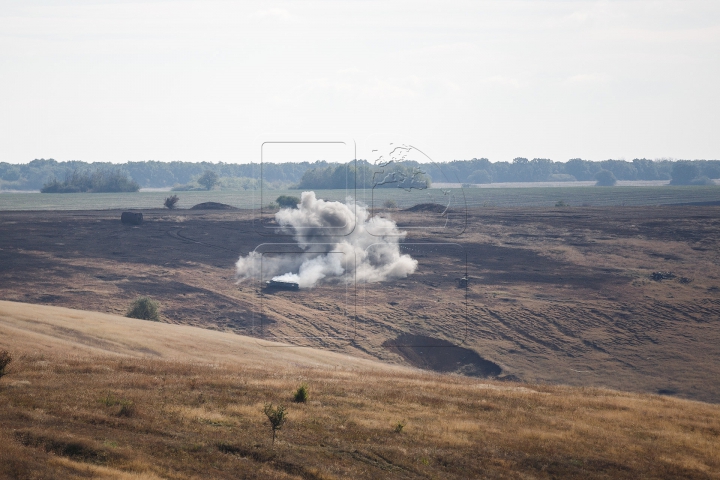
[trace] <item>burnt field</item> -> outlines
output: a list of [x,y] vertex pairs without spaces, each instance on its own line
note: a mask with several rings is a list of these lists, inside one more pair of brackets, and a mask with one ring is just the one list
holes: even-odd
[[[161,301],[163,320],[327,349],[440,371],[524,381],[594,386],[672,395],[720,403],[720,206],[666,207],[475,208],[453,218],[447,237],[436,224],[423,230],[433,212],[390,212],[409,233],[400,249],[420,262],[417,271],[406,279],[362,285],[326,284],[302,291],[263,291],[258,283],[235,284],[234,262],[263,243],[292,242],[291,238],[260,234],[252,211],[144,210],[145,222],[137,227],[120,224],[120,211],[76,211],[0,212],[0,299],[124,314],[133,299],[144,294]],[[469,274],[468,289],[459,287],[459,278]]]

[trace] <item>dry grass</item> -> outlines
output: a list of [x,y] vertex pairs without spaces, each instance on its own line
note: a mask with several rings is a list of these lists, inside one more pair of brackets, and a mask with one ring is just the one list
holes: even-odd
[[[254,360],[246,343],[257,345],[256,340],[215,332],[75,311],[77,329],[72,337],[59,319],[74,311],[32,306],[35,319],[44,312],[45,328],[7,313],[12,306],[3,301],[0,312],[0,348],[8,348],[17,357],[0,383],[0,478],[115,478],[119,479],[188,478],[548,478],[564,476],[596,478],[720,478],[720,406],[664,397],[599,389],[513,384],[418,372],[307,349],[258,348],[264,356]],[[262,409],[269,402],[289,406],[288,420],[272,449],[270,428]],[[135,351],[114,352],[101,335],[101,325],[117,333],[117,344],[123,344],[143,326]],[[300,383],[307,383],[313,394],[308,404],[293,404],[293,394]],[[182,359],[173,353],[172,346],[180,347],[194,330],[197,340]],[[212,351],[223,343],[236,346],[237,356],[221,351],[213,362]],[[143,354],[141,348],[154,347],[155,355]],[[137,322],[121,328],[111,322]],[[395,432],[398,422],[406,423],[401,432]],[[52,330],[64,334],[60,340],[52,336]],[[29,338],[42,339],[33,345]]]

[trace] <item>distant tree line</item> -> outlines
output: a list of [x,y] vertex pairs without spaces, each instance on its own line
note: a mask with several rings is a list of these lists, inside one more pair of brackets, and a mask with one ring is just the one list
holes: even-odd
[[720,160],[695,160],[691,161],[681,160],[676,161],[664,160],[635,159],[630,162],[623,160],[590,161],[579,159],[572,159],[566,162],[554,162],[548,159],[537,159],[516,158],[511,162],[499,162],[491,163],[487,158],[455,161],[441,164],[424,166],[434,182],[491,183],[553,181],[597,181],[596,175],[603,170],[610,171],[617,180],[671,180],[676,169],[690,168],[689,175],[694,177],[720,178]]
[[354,165],[350,164],[330,165],[319,167],[312,167],[305,171],[297,186],[298,189],[336,189],[354,185],[358,188],[392,188],[419,189],[431,187],[432,178],[427,172],[426,166],[411,162],[393,163],[383,167],[374,166],[364,160],[360,160]]
[[[653,160],[645,159],[592,161],[577,159],[561,162],[536,158],[531,160],[519,157],[510,162],[491,162],[485,158],[454,161],[436,164],[423,164],[410,160],[380,168],[360,159],[356,165],[341,165],[324,161],[262,165],[262,178],[266,186],[277,188],[340,188],[357,183],[358,187],[408,187],[417,188],[430,183],[484,183],[558,181],[595,181],[600,171],[608,171],[618,180],[672,180],[673,184],[706,184],[711,179],[720,178],[720,160]],[[181,187],[206,189],[197,182],[207,172],[214,172],[221,188],[256,189],[260,187],[261,167],[258,163],[242,164],[199,162],[170,162],[148,161],[113,164],[105,162],[59,161],[51,159],[37,159],[25,164],[0,163],[0,189],[39,190],[48,184],[61,189],[67,179],[71,189],[74,184],[71,177],[77,173],[91,177],[100,171],[117,173],[144,188]]]
[[[76,171],[91,173],[98,170],[116,170],[125,174],[142,188],[162,188],[185,185],[194,185],[208,171],[215,173],[221,183],[230,184],[229,188],[259,189],[260,164],[241,164],[199,162],[165,162],[155,161],[129,162],[122,164],[115,164],[104,162],[64,161],[60,162],[53,159],[37,159],[25,164],[11,164],[0,161],[0,189],[39,190],[46,184],[55,180],[61,182]],[[271,187],[285,187],[297,183],[308,168],[316,166],[327,166],[328,162],[321,161],[312,163],[263,164],[263,180]]]
[[41,189],[41,193],[74,193],[93,192],[97,193],[106,192],[137,192],[140,188],[138,183],[131,179],[123,172],[117,169],[100,169],[92,172],[75,170],[72,174],[66,176],[62,182],[54,178],[43,185]]

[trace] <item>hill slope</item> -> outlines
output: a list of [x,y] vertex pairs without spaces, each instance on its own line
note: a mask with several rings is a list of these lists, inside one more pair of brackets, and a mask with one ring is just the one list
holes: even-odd
[[[316,479],[351,478],[547,478],[563,476],[590,478],[720,478],[720,405],[599,389],[524,385],[429,373],[307,348],[275,348],[270,342],[185,326],[160,324],[89,312],[0,301],[0,349],[9,349],[15,357],[0,385],[0,478],[293,478]],[[288,419],[273,447],[263,407],[268,402],[288,405]],[[308,385],[311,397],[306,404],[292,404],[292,393],[302,382]]]
[[[31,351],[35,354],[72,353],[80,355],[111,355],[208,364],[239,365],[256,368],[282,368],[290,365],[312,367],[332,367],[395,370],[403,368],[379,362],[317,349],[292,347],[286,344],[223,332],[187,326],[146,321],[114,315],[63,308],[4,301],[0,301],[0,346],[26,351]],[[5,338],[12,338],[12,342],[7,342]]]

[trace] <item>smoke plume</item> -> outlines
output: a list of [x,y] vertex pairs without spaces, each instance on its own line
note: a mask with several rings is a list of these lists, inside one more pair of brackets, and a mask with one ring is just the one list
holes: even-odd
[[241,281],[251,278],[259,278],[262,270],[263,277],[275,280],[298,283],[301,288],[311,288],[321,282],[369,283],[405,277],[416,270],[418,262],[406,254],[400,254],[399,241],[405,236],[391,220],[376,217],[372,219],[372,235],[367,230],[369,218],[367,207],[350,201],[344,203],[317,199],[314,192],[303,192],[297,209],[285,208],[276,213],[275,218],[284,233],[292,235],[302,251],[300,255],[280,254],[262,256],[262,268],[260,263],[261,253],[253,252],[245,257],[240,257],[236,264],[237,278]]

